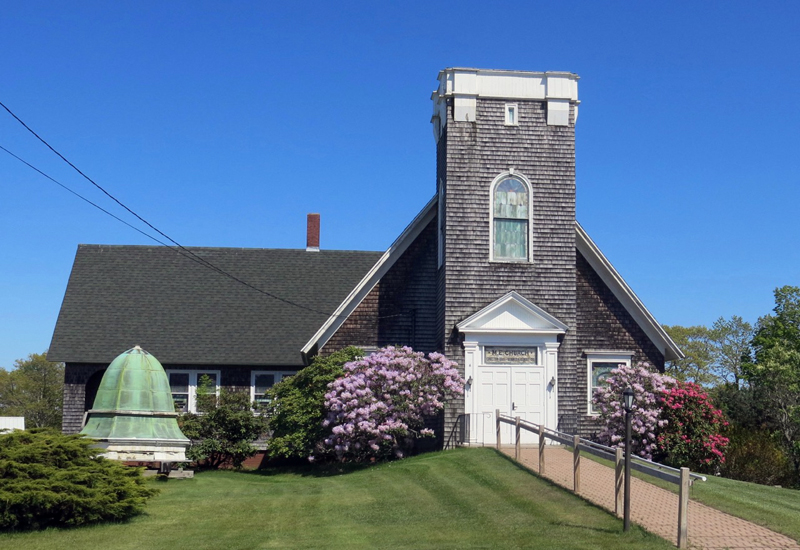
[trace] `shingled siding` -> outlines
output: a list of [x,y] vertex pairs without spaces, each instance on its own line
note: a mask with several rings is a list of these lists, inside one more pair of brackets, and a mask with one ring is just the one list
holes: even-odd
[[[68,434],[80,432],[84,413],[93,404],[86,402],[87,383],[93,374],[106,371],[107,365],[103,364],[85,364],[67,363],[65,367],[64,404],[63,408],[62,431]],[[264,372],[297,372],[297,365],[287,367],[256,365],[251,366],[206,364],[200,365],[186,365],[164,364],[164,370],[220,371],[220,386],[232,391],[241,391],[249,393],[251,388],[251,375],[253,371]]]
[[578,382],[584,393],[584,397],[579,404],[581,419],[580,434],[585,437],[589,437],[596,431],[598,426],[595,417],[587,416],[588,404],[588,374],[585,350],[616,350],[633,352],[632,363],[647,362],[663,372],[665,367],[663,354],[656,347],[582,255],[577,251],[577,316]]
[[73,434],[81,431],[86,401],[86,383],[93,374],[105,371],[108,365],[85,363],[65,363],[65,378],[63,392],[62,432],[66,434]]
[[[446,354],[458,362],[463,372],[464,354],[460,339],[452,336],[456,324],[511,290],[516,291],[566,324],[570,327],[559,349],[558,384],[559,429],[574,432],[577,426],[577,410],[585,393],[579,385],[576,369],[577,354],[574,328],[576,323],[575,276],[575,179],[574,106],[571,110],[570,126],[547,126],[546,121],[546,103],[541,101],[518,101],[519,126],[505,126],[504,100],[479,99],[475,122],[455,122],[452,118],[452,107],[448,108],[448,115],[444,163],[439,163],[439,178],[446,181],[445,259],[444,290],[444,332],[446,336]],[[532,183],[533,235],[531,246],[533,262],[521,264],[490,262],[490,185],[496,177],[511,168],[525,176]],[[446,412],[445,431],[449,432],[463,408],[463,401]]]
[[436,351],[436,219],[434,218],[400,257],[324,346],[321,353],[328,354],[347,345],[378,347],[389,345],[408,345],[419,351],[427,352]]

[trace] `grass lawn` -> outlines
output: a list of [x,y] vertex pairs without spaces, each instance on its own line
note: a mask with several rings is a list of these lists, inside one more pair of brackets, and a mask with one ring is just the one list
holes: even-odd
[[[690,491],[690,499],[768,528],[800,541],[800,491],[792,489],[772,487],[707,475],[707,481],[695,481]],[[676,493],[678,489],[677,485],[633,471],[632,475]],[[613,462],[601,459],[586,453],[580,453],[585,457],[613,467]]]
[[0,548],[42,550],[114,549],[145,550],[292,548],[408,548],[459,548],[660,549],[673,548],[668,542],[634,527],[628,534],[623,533],[621,521],[565,491],[526,472],[491,449],[460,449],[425,455],[344,473],[310,467],[292,472],[278,471],[243,473],[220,471],[200,473],[193,479],[159,483],[162,493],[149,502],[146,513],[126,523],[28,533],[0,534]]

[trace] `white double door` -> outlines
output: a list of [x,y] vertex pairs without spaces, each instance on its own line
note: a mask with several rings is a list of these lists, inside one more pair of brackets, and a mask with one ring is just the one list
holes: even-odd
[[[495,410],[499,410],[501,414],[538,424],[546,424],[546,405],[545,368],[541,366],[480,366],[477,370],[477,411],[479,416],[472,425],[479,433],[480,440],[485,444],[496,444]],[[515,427],[506,423],[501,423],[501,443],[510,444],[515,441]],[[538,435],[522,429],[521,434],[521,444],[538,444]]]

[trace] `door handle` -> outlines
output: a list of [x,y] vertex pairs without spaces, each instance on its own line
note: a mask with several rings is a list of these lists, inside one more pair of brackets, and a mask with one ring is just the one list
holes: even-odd
[[512,411],[516,410],[517,408],[515,404],[516,403],[512,401]]

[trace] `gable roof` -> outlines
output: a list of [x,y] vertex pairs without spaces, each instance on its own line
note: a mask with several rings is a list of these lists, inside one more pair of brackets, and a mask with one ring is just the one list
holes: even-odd
[[303,309],[260,293],[202,266],[166,247],[135,246],[79,245],[48,355],[49,360],[108,364],[120,353],[136,345],[144,347],[163,363],[209,365],[255,365],[302,366],[301,347],[381,256],[380,252],[217,248],[190,247],[192,252],[253,286],[310,309]]
[[490,333],[536,333],[563,334],[568,330],[568,326],[541,308],[537,306],[516,292],[512,291],[457,324],[458,331],[467,332]]
[[663,354],[666,361],[684,358],[683,353],[644,305],[625,281],[588,235],[581,225],[576,220],[576,248],[608,287],[650,339]]
[[304,361],[307,361],[309,355],[316,353],[325,344],[369,293],[383,276],[396,262],[436,215],[437,196],[434,196],[423,208],[388,249],[358,283],[314,335],[306,342],[301,351]]
[[[306,343],[302,349],[303,359],[307,361],[308,356],[318,351],[341,326],[382,277],[395,263],[431,220],[435,217],[438,196],[434,196],[426,205],[386,252],[381,257],[313,336]],[[576,220],[576,248],[584,257],[649,338],[664,355],[666,360],[683,358],[684,354],[664,330]]]

